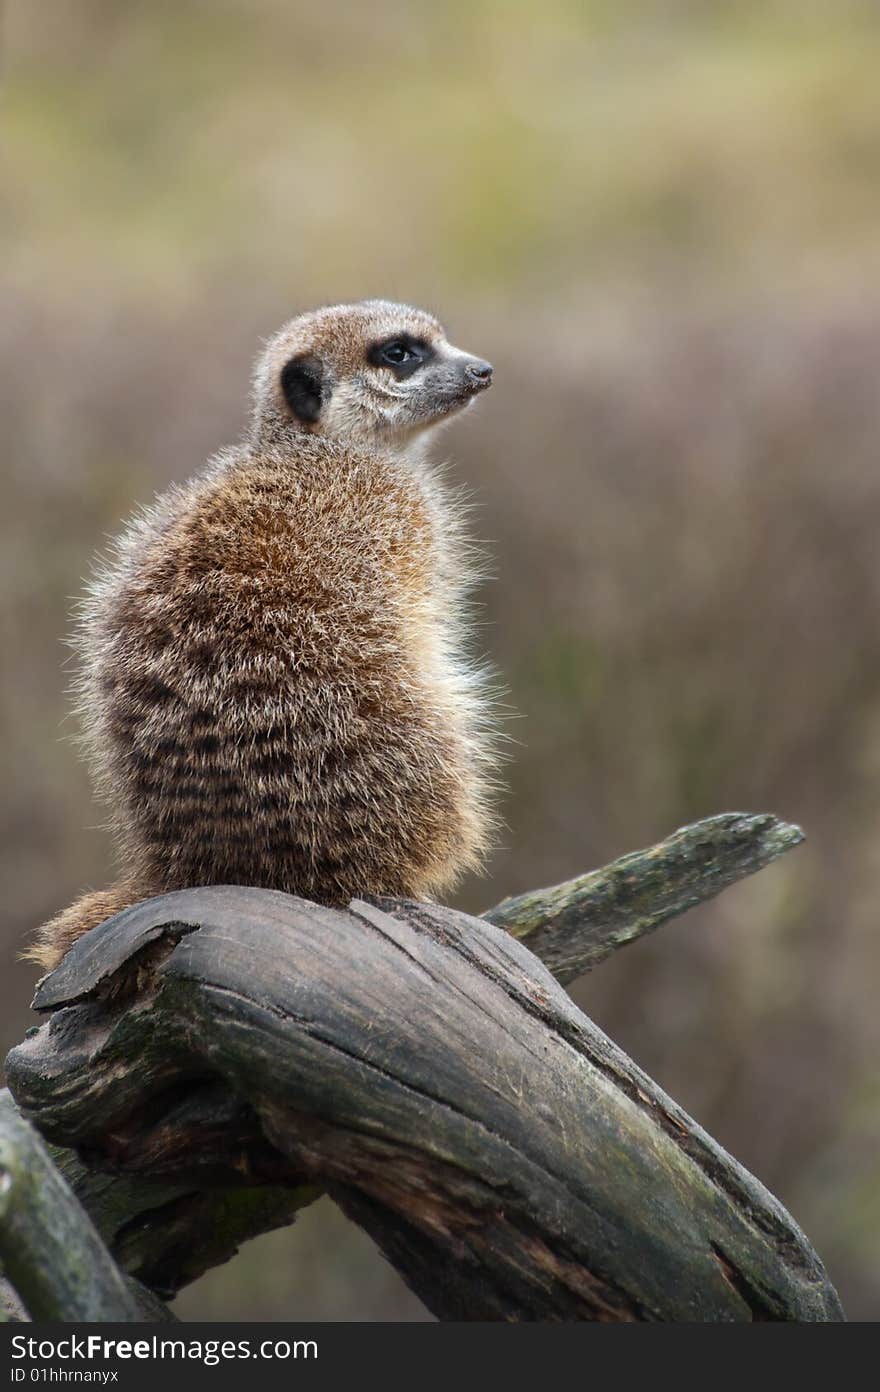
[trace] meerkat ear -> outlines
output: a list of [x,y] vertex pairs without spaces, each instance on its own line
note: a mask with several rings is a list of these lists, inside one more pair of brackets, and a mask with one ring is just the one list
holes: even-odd
[[281,389],[288,406],[296,418],[306,424],[313,424],[319,419],[322,408],[329,396],[323,366],[319,358],[312,354],[305,354],[290,359],[284,366],[280,375]]

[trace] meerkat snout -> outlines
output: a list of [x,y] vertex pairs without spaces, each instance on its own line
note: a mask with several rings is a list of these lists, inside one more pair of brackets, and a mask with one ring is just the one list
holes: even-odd
[[352,305],[326,307],[290,321],[270,340],[257,369],[252,437],[257,441],[273,440],[301,432],[391,449],[406,449],[412,441],[464,410],[492,383],[492,364],[451,344],[439,322],[432,315],[409,306],[374,300]]
[[480,359],[474,359],[465,366],[465,372],[474,390],[482,390],[491,385],[494,370],[492,364]]

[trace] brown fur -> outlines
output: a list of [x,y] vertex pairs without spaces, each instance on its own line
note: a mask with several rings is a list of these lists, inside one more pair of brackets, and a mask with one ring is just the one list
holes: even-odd
[[[167,493],[128,526],[85,601],[78,639],[83,665],[79,704],[99,788],[110,806],[124,875],[116,888],[86,895],[42,928],[29,956],[51,968],[80,934],[134,901],[173,889],[215,882],[261,885],[340,905],[363,893],[425,897],[449,888],[464,870],[478,866],[489,838],[487,706],[482,681],[461,654],[462,599],[475,574],[456,507],[419,452],[423,432],[471,399],[459,386],[466,357],[447,345],[437,321],[406,307],[372,302],[324,310],[292,322],[269,343],[256,371],[254,420],[248,442],[215,458],[201,475]],[[284,363],[299,352],[314,353],[325,367],[329,395],[315,424],[292,418],[277,384]],[[365,368],[365,348],[400,328],[432,343],[437,357],[430,369],[400,384],[386,368]]]

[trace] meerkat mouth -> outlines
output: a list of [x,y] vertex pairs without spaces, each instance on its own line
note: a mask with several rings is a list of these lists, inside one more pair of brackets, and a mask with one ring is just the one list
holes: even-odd
[[470,378],[453,394],[436,398],[436,404],[435,409],[437,414],[447,415],[462,412],[471,406],[483,392],[487,390],[492,384],[491,368],[489,374],[484,378]]
[[434,406],[431,413],[433,418],[440,419],[463,413],[473,405],[477,398],[477,393],[469,392],[456,397],[443,399]]

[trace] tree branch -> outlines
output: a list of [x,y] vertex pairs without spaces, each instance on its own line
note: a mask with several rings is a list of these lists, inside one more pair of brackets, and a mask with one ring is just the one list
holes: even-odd
[[[16,1099],[50,1139],[76,1147],[88,1166],[192,1192],[288,1189],[292,1201],[323,1186],[371,1235],[424,1301],[440,1318],[603,1320],[832,1320],[842,1318],[838,1299],[809,1243],[783,1208],[589,1021],[529,951],[490,923],[435,906],[391,901],[333,910],[270,891],[216,887],[171,894],[136,906],[86,935],[39,988],[36,1004],[53,1018],[11,1053],[6,1068]],[[204,1224],[187,1226],[190,1244],[205,1243]]]
[[[148,1155],[145,1139],[144,1166],[133,1173],[109,1173],[85,1164],[69,1147],[49,1146],[53,1158],[122,1269],[165,1300],[209,1270],[231,1259],[245,1241],[293,1223],[298,1212],[322,1195],[319,1186],[291,1183],[249,1185],[247,1173],[234,1172],[234,1146],[225,1165],[212,1175],[193,1161],[182,1182],[143,1172],[151,1160],[158,1161],[155,1149]],[[184,1130],[196,1155],[201,1138],[196,1128],[184,1128],[180,1111],[157,1128],[159,1137],[164,1125],[168,1140],[178,1142]],[[218,1105],[217,1122],[229,1114],[216,1093],[207,1092],[198,1099],[198,1106]],[[101,1164],[101,1156],[93,1156],[94,1164]]]
[[724,813],[685,827],[652,847],[629,854],[604,867],[561,884],[506,899],[481,916],[524,942],[563,985],[591,970],[613,952],[714,896],[736,881],[756,872],[804,840],[802,829],[768,814]]
[[7,1091],[0,1092],[0,1257],[5,1272],[32,1319],[98,1321],[134,1321],[146,1318],[139,1302],[108,1253],[92,1223],[53,1164],[40,1137],[18,1113]]
[[0,1266],[0,1323],[10,1323],[27,1322],[29,1318],[25,1309],[10,1283],[2,1276],[2,1266]]

